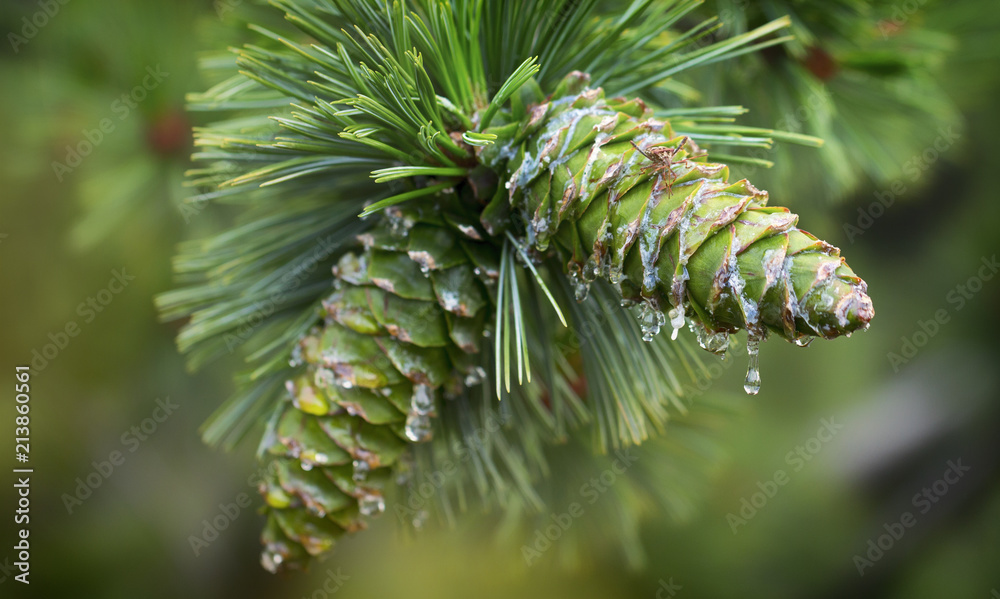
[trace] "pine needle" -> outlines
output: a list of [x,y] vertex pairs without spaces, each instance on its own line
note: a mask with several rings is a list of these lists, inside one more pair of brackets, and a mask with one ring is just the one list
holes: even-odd
[[560,321],[565,328],[568,325],[563,313],[548,287],[537,271],[534,265],[519,242],[514,237],[508,230],[505,235],[517,250],[522,261],[532,274],[536,282],[547,298],[555,311]]
[[436,185],[420,188],[407,192],[388,197],[372,204],[364,209],[358,216],[362,218],[368,216],[388,207],[400,204],[409,200],[435,194],[454,186],[454,182],[447,182]]

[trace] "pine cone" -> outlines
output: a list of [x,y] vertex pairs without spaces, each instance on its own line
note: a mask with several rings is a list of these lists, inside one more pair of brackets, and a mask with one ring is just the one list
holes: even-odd
[[387,222],[358,238],[363,247],[343,255],[334,269],[335,290],[323,303],[323,324],[299,342],[292,361],[304,368],[300,375],[286,383],[292,402],[281,417],[269,452],[273,460],[260,490],[269,509],[262,560],[265,568],[301,567],[309,556],[327,552],[340,535],[364,528],[363,516],[376,516],[385,510],[384,490],[409,443],[430,441],[441,395],[458,394],[465,385],[480,381],[484,374],[477,357],[490,301],[487,286],[497,279],[495,249],[483,240],[484,235],[470,218],[447,210],[446,203],[455,208],[457,199],[448,195],[417,210],[393,208]]
[[[729,333],[746,328],[754,357],[757,343],[770,330],[802,346],[816,336],[832,338],[866,328],[874,313],[865,283],[847,266],[838,249],[795,227],[798,217],[784,208],[766,208],[767,194],[745,180],[729,184],[727,166],[706,161],[706,154],[687,136],[674,136],[669,123],[655,119],[640,99],[605,100],[601,88],[554,96],[532,108],[529,120],[499,125],[487,131],[498,136],[496,144],[480,151],[480,160],[504,173],[506,192],[493,203],[511,207],[522,216],[528,241],[544,252],[553,240],[578,288],[578,299],[584,298],[590,281],[602,276],[618,287],[625,302],[642,302],[642,323],[648,338],[657,333],[669,314],[674,336],[690,317],[704,348],[720,353],[726,349]],[[495,207],[484,214],[484,227],[493,233],[505,226],[506,211]],[[590,78],[574,72],[559,86],[564,93],[580,90]]]

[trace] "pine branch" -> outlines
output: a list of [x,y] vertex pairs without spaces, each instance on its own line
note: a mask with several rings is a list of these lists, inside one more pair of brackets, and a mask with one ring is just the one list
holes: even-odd
[[[657,121],[640,98],[604,103],[598,83],[614,94],[641,94],[651,100],[692,91],[677,75],[784,43],[791,21],[781,17],[729,39],[714,39],[720,24],[712,18],[685,30],[699,2],[636,0],[619,12],[605,13],[597,0],[469,0],[405,2],[274,0],[288,23],[252,27],[257,41],[236,51],[236,59],[211,58],[213,87],[190,98],[194,110],[221,114],[219,123],[196,130],[199,167],[189,173],[195,202],[235,204],[244,212],[239,221],[213,238],[186,244],[175,264],[184,286],[158,298],[164,318],[190,317],[177,341],[196,367],[235,351],[248,362],[238,393],[215,414],[203,433],[209,442],[233,443],[261,422],[260,456],[274,468],[262,487],[268,517],[263,562],[267,568],[299,567],[384,510],[392,476],[431,469],[459,443],[471,462],[439,500],[445,519],[471,488],[485,504],[541,510],[553,445],[591,437],[590,450],[600,453],[668,435],[667,422],[696,410],[685,391],[704,371],[688,340],[653,335],[669,303],[676,330],[688,317],[703,346],[719,352],[719,336],[746,327],[755,341],[769,329],[790,339],[850,333],[871,318],[860,283],[831,247],[797,230],[782,211],[763,208],[762,194],[745,182],[727,184],[724,165],[709,164],[692,139],[708,147],[766,148],[777,142],[818,145],[810,136],[736,124],[741,107],[658,108],[671,123]],[[705,199],[687,201],[681,213],[698,242],[665,252],[647,267],[677,267],[669,293],[635,268],[624,229],[609,229],[583,211],[584,204],[616,211],[623,193],[659,200],[664,188],[689,186],[674,197],[687,198],[699,172]],[[726,226],[732,231],[731,256],[745,250],[758,267],[764,239],[796,266],[752,273],[741,264],[761,317],[733,304],[744,292],[711,268]],[[635,525],[640,488],[629,490],[619,522]],[[587,283],[604,275],[588,299],[566,275],[567,266]],[[642,299],[638,316],[620,305]],[[828,291],[834,308],[815,299]],[[607,163],[591,171],[605,148]],[[619,277],[608,277],[607,265],[617,265]],[[690,299],[684,292],[691,259]],[[671,125],[688,136],[668,137]]]

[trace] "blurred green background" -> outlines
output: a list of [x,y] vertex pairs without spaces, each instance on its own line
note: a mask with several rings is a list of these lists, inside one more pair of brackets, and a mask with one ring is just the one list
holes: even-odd
[[[6,0],[0,8],[0,168],[3,343],[0,362],[11,380],[15,365],[37,361],[32,387],[31,593],[39,597],[325,597],[454,597],[791,597],[1000,597],[1000,359],[1000,277],[987,267],[1000,252],[1000,204],[994,179],[999,172],[1000,16],[994,3],[970,1],[923,7],[918,17],[950,33],[958,43],[943,81],[966,121],[945,151],[915,154],[922,165],[891,186],[869,186],[839,205],[817,197],[771,197],[799,213],[810,232],[839,246],[869,283],[877,315],[868,333],[803,349],[777,342],[764,344],[761,357],[763,389],[718,437],[728,456],[691,521],[678,525],[665,517],[643,523],[646,566],[636,571],[613,549],[587,546],[582,563],[569,569],[548,553],[528,568],[519,549],[532,538],[497,541],[491,519],[469,514],[456,528],[432,527],[414,538],[400,536],[391,507],[370,532],[342,541],[331,559],[304,575],[273,577],[258,567],[258,497],[247,481],[255,469],[251,443],[233,456],[203,446],[197,428],[231,390],[226,365],[190,374],[173,345],[175,326],[158,323],[151,297],[172,287],[170,258],[178,241],[209,231],[216,215],[180,208],[192,123],[183,110],[184,93],[202,88],[196,69],[199,51],[240,42],[241,30],[231,22],[240,1]],[[0,597],[28,596],[28,589],[12,579],[15,494],[4,474],[0,507]],[[197,557],[188,540],[244,492],[254,500]],[[708,394],[742,395],[743,362],[724,363]],[[13,453],[13,388],[0,401],[3,450]],[[101,482],[83,502],[67,504],[64,497],[95,471]],[[811,441],[826,418],[841,426],[828,442]],[[178,407],[161,422],[148,420],[166,398]],[[942,484],[949,462],[959,460],[969,471]],[[98,471],[116,450],[125,457],[105,478]],[[887,537],[907,511],[914,517],[899,539]],[[893,189],[905,189],[883,210],[875,202]],[[124,288],[109,283],[118,272],[133,278]],[[80,327],[76,337],[60,336],[70,322]],[[798,462],[794,453],[801,445],[810,460]],[[85,153],[77,163],[67,146]],[[873,561],[860,571],[856,556]],[[913,498],[928,488],[933,500]],[[565,480],[568,489],[586,480]]]

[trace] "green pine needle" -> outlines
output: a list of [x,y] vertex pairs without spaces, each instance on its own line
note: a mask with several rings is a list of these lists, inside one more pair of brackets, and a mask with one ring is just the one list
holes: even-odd
[[483,115],[478,130],[484,130],[488,127],[496,113],[505,105],[512,95],[533,77],[541,69],[537,63],[537,57],[532,57],[525,60],[510,76],[499,89]]
[[462,168],[427,167],[419,166],[401,166],[375,170],[370,174],[377,184],[398,179],[419,176],[442,176],[461,177],[467,175],[467,170]]
[[364,218],[385,208],[403,203],[416,198],[435,194],[445,190],[454,185],[451,181],[439,184],[421,188],[399,194],[394,195],[376,202],[366,207],[358,216]]

